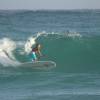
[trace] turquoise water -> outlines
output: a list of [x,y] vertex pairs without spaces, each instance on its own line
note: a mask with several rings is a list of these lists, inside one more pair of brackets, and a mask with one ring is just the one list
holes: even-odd
[[[68,100],[85,100],[83,99],[90,100],[99,100],[100,98],[100,60],[100,10],[87,10],[53,11],[30,11],[26,10],[16,11],[7,11],[1,10],[0,13],[0,100]],[[24,66],[20,67],[17,66],[17,63],[23,62],[30,61],[30,57],[24,52],[25,43],[27,42],[28,38],[35,36],[37,42],[41,43],[42,47],[42,52],[44,56],[39,60],[51,60],[57,63],[56,68],[45,69],[29,68],[24,68]],[[6,52],[6,53],[2,51],[2,47]],[[39,36],[37,35],[42,34]]]

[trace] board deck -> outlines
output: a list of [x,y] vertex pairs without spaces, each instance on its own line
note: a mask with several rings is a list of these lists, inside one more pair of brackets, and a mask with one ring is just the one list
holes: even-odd
[[26,67],[42,67],[40,68],[45,67],[56,67],[56,63],[52,61],[36,61],[34,62],[28,62],[22,63],[18,66],[21,67],[19,66]]

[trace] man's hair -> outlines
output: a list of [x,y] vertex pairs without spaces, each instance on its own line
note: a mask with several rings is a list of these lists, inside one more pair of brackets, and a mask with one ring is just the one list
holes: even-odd
[[38,43],[37,42],[35,47],[37,47],[41,44]]

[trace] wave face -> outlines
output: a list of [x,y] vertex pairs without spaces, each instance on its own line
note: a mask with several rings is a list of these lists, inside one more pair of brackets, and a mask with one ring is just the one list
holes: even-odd
[[94,37],[85,37],[81,35],[80,35],[77,33],[68,33],[67,35],[67,33],[63,35],[61,34],[49,34],[45,37],[43,37],[41,36],[39,40],[43,45],[43,51],[42,51],[46,56],[43,58],[50,60],[52,60],[56,62],[58,67],[59,67],[60,72],[62,69],[66,71],[77,71],[75,72],[80,71],[78,72],[82,71],[86,71],[84,72],[91,71],[96,71],[100,70],[99,68],[100,64],[99,59],[100,59],[100,55],[99,50],[100,52],[100,46],[99,41],[100,43],[100,39],[99,35],[98,37],[92,36]]
[[[78,33],[53,33],[42,32],[40,33],[36,33],[34,36],[30,37],[25,41],[19,41],[15,42],[8,39],[2,39],[1,41],[5,43],[2,43],[0,55],[1,63],[3,65],[8,64],[9,67],[11,63],[13,66],[16,62],[17,65],[17,63],[30,61],[31,58],[30,58],[29,54],[31,50],[31,46],[38,42],[42,45],[42,52],[44,56],[40,58],[42,59],[39,60],[51,60],[56,62],[57,64],[58,70],[63,70],[68,72],[69,71],[86,71],[98,71],[99,69],[100,64],[99,59],[100,59],[100,55],[99,50],[100,52],[100,47],[99,41],[100,43],[100,37],[98,36],[87,37],[83,36]],[[7,41],[9,40],[10,42]],[[7,61],[7,64],[6,63]]]

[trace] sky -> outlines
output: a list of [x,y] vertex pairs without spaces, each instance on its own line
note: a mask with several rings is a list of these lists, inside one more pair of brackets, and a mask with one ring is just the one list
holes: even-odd
[[53,10],[51,9],[57,9],[55,10],[60,9],[100,9],[100,0],[0,0],[0,9],[5,9],[3,10],[10,9],[25,9],[36,10],[45,9],[49,9]]

